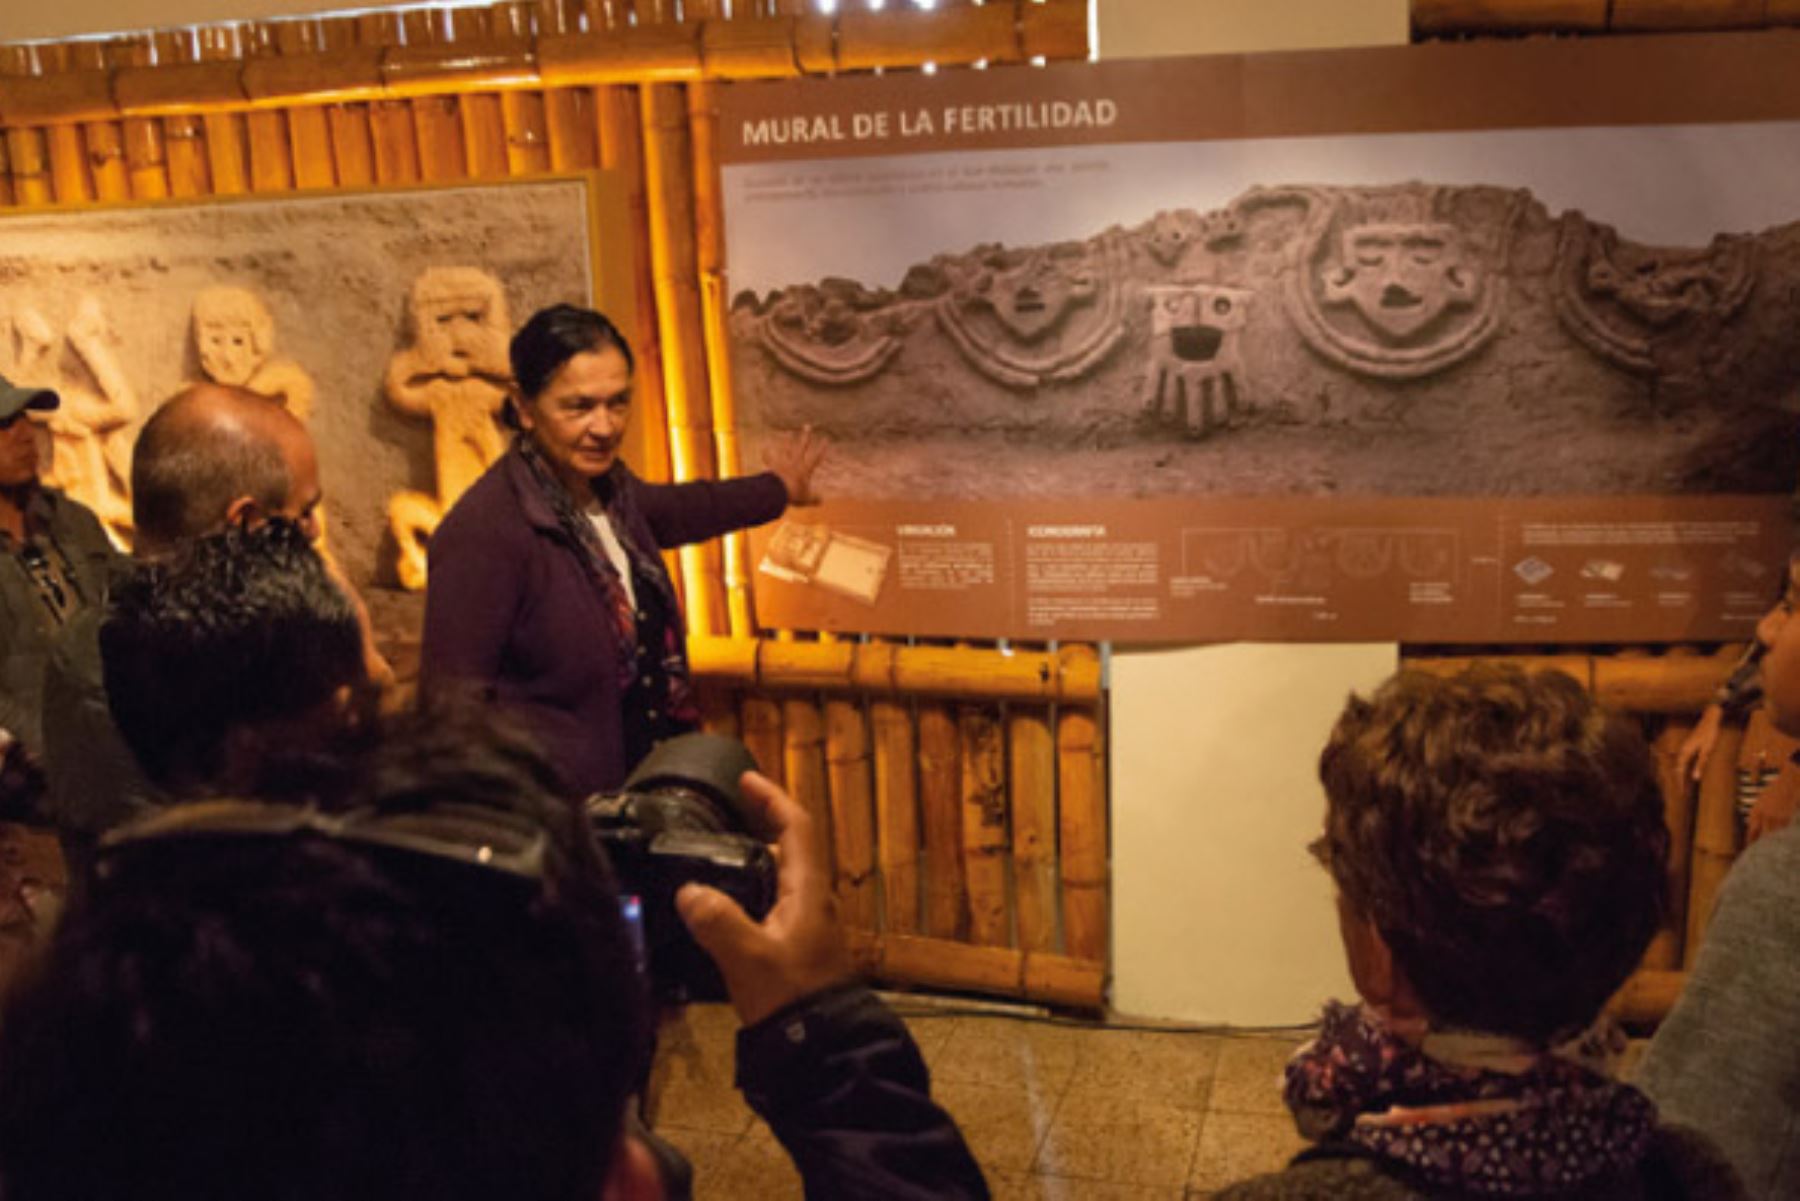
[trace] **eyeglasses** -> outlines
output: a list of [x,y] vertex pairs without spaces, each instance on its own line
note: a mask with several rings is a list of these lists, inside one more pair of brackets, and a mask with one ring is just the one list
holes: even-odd
[[406,811],[385,811],[367,808],[340,814],[323,812],[318,807],[224,799],[178,805],[108,832],[100,841],[98,872],[103,879],[119,856],[152,848],[206,841],[248,841],[316,836],[346,845],[401,852],[502,874],[537,883],[545,878],[549,839],[542,827],[526,816],[483,806],[446,802]]

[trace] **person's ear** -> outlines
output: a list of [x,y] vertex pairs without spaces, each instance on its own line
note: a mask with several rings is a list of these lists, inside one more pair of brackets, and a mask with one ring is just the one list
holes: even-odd
[[1340,931],[1352,979],[1359,995],[1365,1003],[1394,1021],[1404,1022],[1425,1017],[1415,990],[1374,921],[1361,913],[1339,893],[1338,903]]
[[223,525],[228,528],[233,527],[248,529],[260,525],[267,519],[268,515],[264,508],[254,498],[247,496],[240,496],[233,499],[225,509]]
[[516,385],[509,389],[505,403],[510,411],[511,420],[508,424],[521,431],[529,432],[535,427],[528,403]]
[[614,1151],[600,1201],[664,1201],[665,1196],[661,1175],[653,1155],[643,1143],[628,1134],[621,1133]]

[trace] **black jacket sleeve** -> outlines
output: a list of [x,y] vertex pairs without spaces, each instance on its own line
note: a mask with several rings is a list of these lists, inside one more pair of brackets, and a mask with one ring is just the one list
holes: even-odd
[[875,1199],[951,1201],[989,1198],[986,1182],[953,1119],[929,1097],[929,1075],[917,1046],[898,1017],[865,987],[847,986],[816,995],[738,1033],[737,1084],[792,1157],[802,1176],[808,1201]]

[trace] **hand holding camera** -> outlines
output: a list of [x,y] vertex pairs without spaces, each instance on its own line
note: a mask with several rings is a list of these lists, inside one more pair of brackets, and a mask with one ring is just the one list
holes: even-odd
[[695,940],[717,963],[736,1011],[744,1025],[752,1025],[803,998],[848,979],[853,973],[840,927],[823,849],[809,814],[774,783],[756,771],[746,771],[740,781],[743,805],[752,828],[774,834],[779,871],[775,904],[758,923],[730,896],[703,884],[685,884],[675,896],[678,912]]

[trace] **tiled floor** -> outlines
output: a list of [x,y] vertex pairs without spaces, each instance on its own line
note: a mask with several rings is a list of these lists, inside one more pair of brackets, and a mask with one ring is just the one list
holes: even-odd
[[[1206,1197],[1227,1183],[1281,1167],[1301,1145],[1279,1097],[1279,1071],[1298,1040],[1294,1037],[1225,1036],[1050,1025],[1009,1016],[930,1016],[907,1019],[933,1073],[934,1095],[956,1118],[1001,1201],[1182,1201]],[[698,1201],[799,1201],[799,1181],[780,1148],[731,1087],[735,1020],[724,1006],[692,1008],[685,1029],[665,1038],[660,1067],[663,1091],[657,1125],[695,1164]]]

